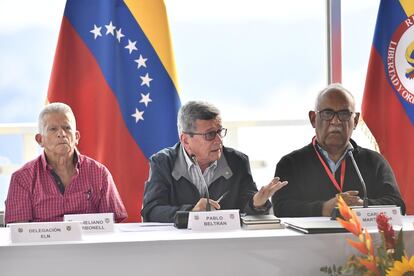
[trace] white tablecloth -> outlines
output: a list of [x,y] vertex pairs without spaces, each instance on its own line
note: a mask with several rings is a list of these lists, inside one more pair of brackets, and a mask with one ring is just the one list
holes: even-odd
[[[117,224],[115,233],[84,235],[83,241],[28,244],[11,244],[8,228],[0,228],[0,275],[119,275],[194,275],[198,276],[227,275],[247,275],[252,276],[267,275],[325,275],[319,272],[320,266],[344,263],[349,255],[356,252],[346,242],[345,238],[353,236],[349,233],[306,235],[289,229],[269,230],[243,230],[228,232],[198,233],[187,230],[178,230],[171,226],[141,227],[137,224]],[[405,241],[409,254],[413,254],[414,244],[413,216],[404,217]],[[379,241],[378,233],[373,236]],[[124,232],[132,227],[134,231]]]

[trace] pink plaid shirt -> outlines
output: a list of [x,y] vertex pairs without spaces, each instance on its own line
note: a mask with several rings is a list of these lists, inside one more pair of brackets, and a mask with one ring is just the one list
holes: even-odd
[[44,153],[36,159],[27,163],[12,175],[7,198],[5,204],[5,223],[33,221],[33,222],[46,221],[62,221],[64,214],[101,213],[106,213],[113,212],[116,222],[124,220],[127,216],[126,210],[119,195],[112,177],[110,173],[106,167],[98,162],[86,156],[77,153],[76,173],[73,177],[70,184],[66,188],[63,195],[59,190],[52,174],[52,168],[47,164],[45,155]]

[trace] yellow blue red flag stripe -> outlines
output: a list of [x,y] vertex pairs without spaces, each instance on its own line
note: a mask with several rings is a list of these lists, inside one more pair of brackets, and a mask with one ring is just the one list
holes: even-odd
[[174,66],[164,3],[159,0],[124,1],[112,0],[68,0],[64,14],[47,97],[50,102],[60,101],[69,104],[74,110],[81,136],[79,147],[80,151],[96,159],[106,165],[112,173],[128,212],[130,221],[139,221],[142,196],[144,183],[148,175],[148,158],[162,148],[173,145],[178,140],[176,124],[177,113],[180,106],[180,100],[177,92]]
[[414,5],[413,1],[403,0],[382,0],[380,4],[366,81],[362,106],[362,112],[363,118],[377,142],[381,152],[389,162],[393,169],[402,195],[407,208],[407,214],[414,215],[414,148],[413,144],[414,138]]

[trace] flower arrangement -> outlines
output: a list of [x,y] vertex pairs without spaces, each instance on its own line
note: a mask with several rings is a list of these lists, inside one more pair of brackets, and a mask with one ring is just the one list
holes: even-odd
[[361,256],[352,255],[348,260],[344,266],[326,266],[321,268],[321,271],[333,276],[340,275],[385,275],[394,276],[398,275],[409,276],[414,276],[414,255],[410,258],[407,257],[404,247],[402,230],[396,235],[387,217],[383,214],[379,214],[376,218],[377,225],[381,238],[381,245],[375,250],[373,241],[367,229],[362,228],[359,218],[340,196],[338,198],[338,207],[342,218],[337,218],[343,227],[356,236],[358,240],[347,239],[347,242],[361,253]]

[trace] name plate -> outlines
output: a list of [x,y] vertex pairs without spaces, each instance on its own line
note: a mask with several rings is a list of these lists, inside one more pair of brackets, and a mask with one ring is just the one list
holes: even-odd
[[219,231],[236,230],[240,229],[240,219],[239,210],[217,210],[213,211],[193,212],[189,212],[188,229],[195,231]]
[[376,219],[377,215],[381,214],[379,213],[384,213],[388,218],[389,216],[389,221],[391,225],[402,225],[402,218],[401,214],[400,207],[394,206],[374,206],[376,207],[360,208],[353,208],[353,209],[358,217],[359,217],[361,221],[361,225],[364,227],[368,227],[377,226]]
[[64,215],[64,221],[76,221],[80,222],[82,231],[85,233],[91,233],[114,232],[114,213],[90,213],[88,214],[78,214]]
[[10,234],[12,243],[22,243],[39,242],[62,241],[80,241],[82,238],[81,227],[79,222],[41,222],[37,223],[19,223],[7,224],[10,229]]

